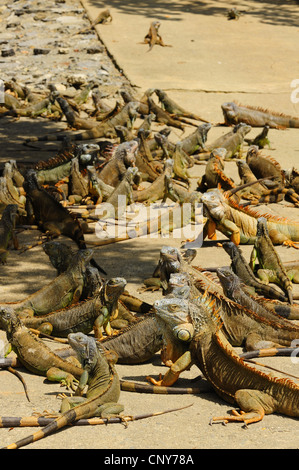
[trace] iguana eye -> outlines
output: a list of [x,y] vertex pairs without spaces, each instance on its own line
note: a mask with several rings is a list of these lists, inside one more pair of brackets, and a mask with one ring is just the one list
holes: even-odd
[[177,310],[178,310],[178,306],[174,304],[172,304],[169,306],[169,310],[173,312]]

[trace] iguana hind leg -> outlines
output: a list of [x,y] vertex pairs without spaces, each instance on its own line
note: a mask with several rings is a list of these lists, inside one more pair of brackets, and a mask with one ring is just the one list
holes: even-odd
[[268,394],[258,390],[242,389],[244,390],[238,390],[235,395],[235,400],[241,408],[240,414],[237,410],[233,410],[231,416],[215,417],[212,418],[211,424],[217,421],[221,421],[225,423],[232,422],[242,422],[246,425],[256,422],[261,421],[265,414],[272,414],[275,410],[275,404],[273,398]]

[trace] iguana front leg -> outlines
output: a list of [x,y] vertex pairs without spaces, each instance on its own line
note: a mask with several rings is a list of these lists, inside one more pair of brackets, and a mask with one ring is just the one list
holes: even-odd
[[243,422],[246,426],[249,424],[260,421],[262,420],[265,414],[271,414],[276,410],[275,401],[273,398],[266,393],[258,390],[250,390],[244,389],[242,390],[238,390],[235,395],[235,399],[241,409],[240,413],[236,410],[232,411],[232,416],[213,417],[210,424],[212,424],[217,421],[221,421],[225,423],[232,422]]
[[269,235],[273,245],[284,245],[289,246],[294,248],[299,249],[299,242],[295,242],[290,239],[285,235],[281,233],[274,229],[269,229]]
[[55,367],[51,367],[47,372],[47,379],[50,381],[56,382],[60,382],[61,386],[66,386],[66,388],[75,391],[77,387],[76,388],[76,384],[79,384],[79,381],[71,374],[66,372],[61,369]]
[[190,368],[192,364],[191,355],[190,351],[186,351],[175,363],[171,364],[170,368],[166,373],[162,379],[160,374],[160,380],[156,380],[149,376],[145,378],[153,384],[159,386],[170,386],[174,384],[178,379],[180,374],[184,371]]

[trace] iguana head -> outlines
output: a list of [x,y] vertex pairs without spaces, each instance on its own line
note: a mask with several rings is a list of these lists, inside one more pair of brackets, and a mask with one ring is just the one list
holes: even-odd
[[26,171],[24,179],[23,187],[27,195],[31,191],[35,189],[40,189],[39,182],[38,184],[37,176],[35,170],[31,169],[30,169]]
[[222,286],[224,293],[228,298],[232,298],[234,293],[235,289],[239,287],[241,283],[240,278],[229,269],[219,268],[216,272]]
[[106,313],[107,319],[113,320],[113,319],[117,318],[118,314],[118,300],[120,296],[124,291],[127,281],[123,278],[119,277],[115,277],[105,282],[103,286],[101,291],[101,295],[103,307],[105,307],[107,311]]
[[269,236],[268,228],[267,223],[267,219],[264,217],[259,217],[257,220],[257,231],[256,233],[257,237],[264,235]]
[[42,247],[44,251],[49,257],[50,261],[54,268],[59,269],[61,265],[67,265],[71,260],[74,254],[70,246],[64,243],[57,241],[52,240],[44,243]]
[[160,300],[155,301],[153,307],[155,312],[157,316],[171,328],[173,333],[175,337],[182,341],[188,342],[192,340],[194,332],[194,330],[189,313],[189,306],[188,301],[182,298],[165,298]]
[[188,274],[186,273],[171,273],[170,278],[168,282],[168,296],[183,298],[187,299],[190,295],[190,279]]
[[221,107],[224,117],[224,119],[227,124],[236,123],[237,121],[237,107],[235,103],[231,102],[226,102],[221,105]]
[[250,159],[257,157],[259,153],[259,147],[256,145],[253,145],[249,146],[246,156],[246,163],[248,163],[249,165]]
[[118,145],[115,152],[115,157],[122,160],[127,168],[131,166],[135,166],[136,160],[136,153],[138,149],[138,142],[135,140],[131,140],[133,141],[124,142]]
[[68,269],[71,269],[76,266],[79,265],[83,268],[87,266],[93,255],[94,251],[91,249],[80,249],[82,250],[78,250],[78,252],[74,254],[73,260],[72,260]]
[[222,220],[225,214],[225,200],[223,195],[221,191],[217,189],[213,189],[209,191],[208,191],[201,196],[201,202],[203,203],[204,207],[208,212],[211,216],[214,219],[218,221]]
[[10,340],[12,333],[13,335],[14,330],[20,326],[22,326],[22,323],[20,319],[13,309],[12,307],[6,306],[0,306],[0,329],[2,329],[6,332],[8,340]]
[[243,137],[249,133],[251,131],[252,127],[250,125],[243,123],[239,123],[241,124],[237,132],[239,132],[241,135]]
[[86,366],[92,367],[96,362],[98,358],[99,353],[97,347],[96,342],[94,338],[86,335],[81,332],[76,333],[72,333],[68,335],[68,341],[70,345],[75,351],[80,362],[82,366],[82,368],[86,368]]
[[222,246],[227,253],[228,253],[230,257],[233,257],[239,253],[239,248],[233,242],[229,241],[230,242],[224,242],[223,241]]
[[199,126],[198,125],[197,131],[201,137],[202,145],[203,143],[203,149],[204,147],[205,141],[206,143],[208,133],[212,126],[210,123],[205,123]]
[[2,214],[2,219],[0,220],[7,220],[11,222],[13,226],[15,226],[17,222],[19,217],[18,206],[17,204],[8,204],[5,208]]

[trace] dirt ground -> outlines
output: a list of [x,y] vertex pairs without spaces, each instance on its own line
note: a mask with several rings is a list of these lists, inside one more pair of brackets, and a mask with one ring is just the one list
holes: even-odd
[[[298,116],[299,104],[291,101],[291,81],[299,77],[298,60],[295,50],[297,34],[298,5],[294,2],[232,2],[245,14],[237,21],[227,21],[225,11],[233,3],[217,2],[146,2],[91,1],[82,3],[91,19],[105,6],[111,8],[113,21],[108,27],[96,27],[104,43],[131,82],[138,86],[141,94],[149,86],[165,88],[175,100],[191,111],[198,112],[215,124],[222,121],[220,105],[225,101],[237,100],[247,104],[259,105]],[[124,404],[126,414],[133,415],[189,405],[193,405],[183,410],[131,423],[126,428],[122,425],[90,427],[71,427],[25,447],[31,449],[101,449],[100,462],[106,464],[113,455],[134,456],[134,452],[145,449],[164,454],[163,450],[175,450],[174,454],[187,455],[200,449],[298,449],[299,420],[276,414],[271,415],[245,429],[238,424],[208,426],[211,416],[225,415],[233,408],[212,392],[196,395],[156,395],[122,392],[120,402]],[[152,274],[158,260],[161,247],[165,244],[181,248],[184,237],[137,238],[116,244],[95,248],[95,258],[108,273],[108,277],[121,276],[126,277],[128,292],[150,302],[161,297],[161,292],[138,293],[144,279]],[[21,255],[12,250],[8,263],[0,271],[0,302],[19,300],[45,285],[55,277],[55,273],[42,249],[37,247]],[[30,416],[33,411],[58,410],[61,402],[56,396],[61,390],[55,385],[20,368],[29,390],[30,402],[26,401],[21,383],[7,371],[1,371],[0,402],[0,416]],[[3,144],[0,150],[1,163],[12,158],[23,159],[47,158],[48,153],[43,150],[36,152],[21,146],[21,140],[33,132],[44,134],[44,123],[39,120],[20,120],[1,128]],[[298,167],[299,130],[270,130],[271,150],[265,149],[263,154],[275,157],[283,168]],[[145,382],[147,374],[156,377],[167,371],[158,354],[153,359],[142,365],[116,367],[121,378]],[[230,265],[230,260],[224,250],[207,241],[198,249],[194,264],[202,267]],[[150,21],[157,17],[162,23],[161,32],[165,41],[172,44],[172,48],[156,47],[147,55],[146,46],[137,43],[143,39]],[[0,444],[4,446],[30,434],[35,428],[0,429]],[[297,209],[284,202],[259,207],[260,212],[266,211],[290,218],[298,218]],[[298,365],[287,358],[266,358],[259,361],[298,376]],[[190,379],[200,376],[200,372],[194,365],[191,370],[183,373],[177,383],[181,386],[188,386]],[[279,246],[278,251],[284,261],[299,259],[297,250]],[[20,242],[26,244],[39,237],[39,232],[29,231],[20,233]],[[195,165],[191,170],[193,188],[204,171],[204,165]],[[238,176],[235,162],[226,162],[225,172],[238,182]],[[209,142],[228,131],[222,127],[213,127],[209,134]],[[248,260],[252,248],[245,245],[242,250]],[[199,42],[200,52],[195,54],[192,39]],[[172,140],[178,140],[182,135],[173,131]],[[254,137],[261,129],[253,129],[248,137]],[[218,55],[223,57],[222,68],[217,61]],[[94,239],[94,235],[87,235],[86,240]],[[299,294],[299,287],[294,285],[294,291]],[[127,48],[126,41],[130,41],[131,49]],[[219,242],[225,238],[218,234]],[[0,339],[6,336],[0,331]],[[271,43],[271,54],[267,49]]]

